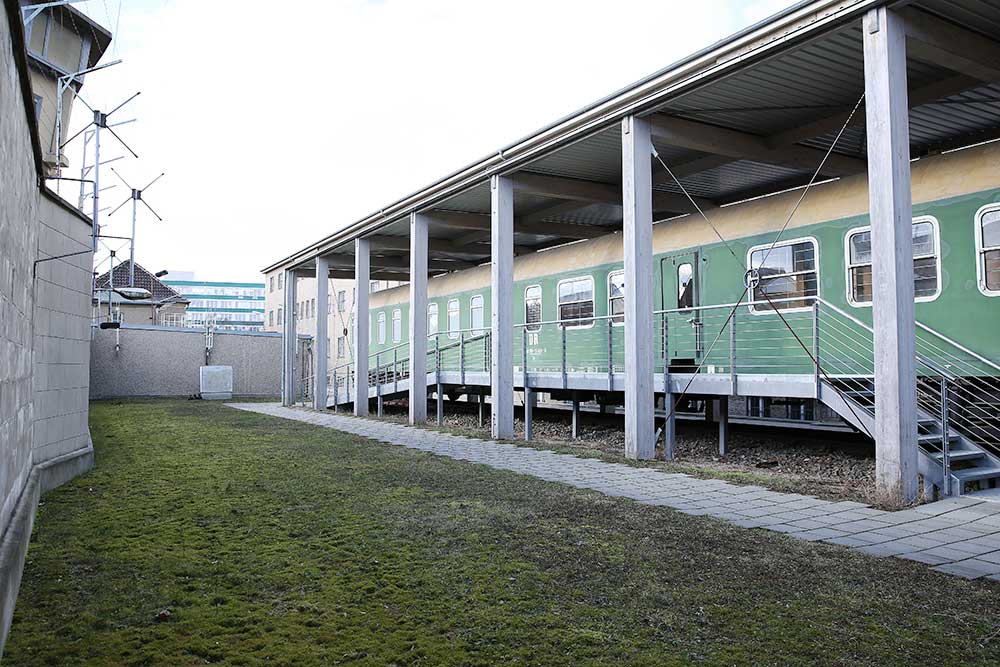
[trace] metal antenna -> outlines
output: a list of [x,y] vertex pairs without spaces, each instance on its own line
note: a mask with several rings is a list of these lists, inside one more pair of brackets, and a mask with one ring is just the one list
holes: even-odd
[[111,166],[111,170],[124,185],[129,188],[131,192],[130,196],[126,199],[107,215],[110,217],[130,201],[132,202],[132,222],[130,242],[130,271],[129,286],[134,288],[135,268],[135,263],[134,258],[137,210],[137,202],[141,202],[161,223],[163,220],[143,198],[143,192],[148,189],[156,182],[166,174],[162,172],[151,181],[143,188],[134,188]]
[[92,227],[92,247],[96,251],[98,238],[100,233],[99,216],[100,209],[99,200],[100,185],[99,176],[101,162],[100,155],[100,141],[101,129],[107,129],[133,156],[139,157],[121,138],[112,128],[114,124],[108,124],[108,117],[117,111],[141,93],[136,93],[117,106],[109,113],[103,113],[90,107],[74,89],[74,95],[93,111],[93,118],[92,122],[79,131],[59,146],[60,156],[62,148],[93,125],[94,154],[93,175],[93,204]]

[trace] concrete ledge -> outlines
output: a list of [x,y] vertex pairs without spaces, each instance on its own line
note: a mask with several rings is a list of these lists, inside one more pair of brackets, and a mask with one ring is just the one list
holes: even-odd
[[1,657],[12,619],[37,506],[40,494],[39,472],[37,468],[33,468],[17,503],[10,521],[0,543],[0,620],[0,657]]
[[36,511],[41,494],[57,487],[91,469],[94,462],[94,450],[88,434],[88,446],[32,467],[28,480],[16,504],[9,524],[0,542],[0,618],[0,658],[10,628]]
[[40,464],[36,466],[39,474],[41,493],[45,493],[60,486],[76,477],[85,473],[92,469],[94,462],[94,452],[92,443],[88,432],[88,443],[86,447],[60,456]]

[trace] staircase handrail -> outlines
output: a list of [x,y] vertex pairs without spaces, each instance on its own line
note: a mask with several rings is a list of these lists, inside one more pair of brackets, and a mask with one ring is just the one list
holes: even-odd
[[1000,373],[1000,365],[997,364],[967,348],[955,341],[921,322],[917,321],[916,323],[918,327],[947,343],[964,353],[974,358],[978,361],[985,364]]

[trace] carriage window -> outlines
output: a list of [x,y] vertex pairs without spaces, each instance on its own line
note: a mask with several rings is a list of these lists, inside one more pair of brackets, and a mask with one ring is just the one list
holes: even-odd
[[608,279],[608,313],[612,318],[612,323],[616,325],[620,325],[624,324],[625,277],[623,270],[609,274]]
[[448,301],[447,320],[448,334],[450,338],[459,338],[460,320],[459,302],[457,299]]
[[[936,227],[933,219],[925,218],[914,221],[912,228],[912,237],[914,264],[914,291],[916,300],[931,300],[938,295],[938,259]],[[873,287],[871,238],[870,227],[849,233],[847,244],[848,290],[849,301],[854,305],[871,304]]]
[[593,325],[594,308],[593,291],[593,279],[589,277],[572,279],[563,281],[558,284],[558,304],[559,320],[564,321],[570,321],[570,327],[585,327]]
[[340,314],[346,311],[346,290],[339,290],[337,294],[337,310]]
[[471,326],[473,330],[473,335],[481,335],[484,331],[484,299],[482,295],[477,295],[472,297],[470,301],[471,317]]
[[540,330],[540,323],[542,320],[542,291],[541,286],[536,285],[525,288],[525,322],[527,331],[536,332]]
[[429,336],[438,333],[438,320],[439,312],[437,303],[428,303],[427,318],[427,332]]
[[677,266],[677,285],[678,289],[677,306],[680,309],[689,309],[693,307],[694,303],[694,292],[693,267],[691,263],[685,262]]
[[377,340],[376,338],[378,344],[385,344],[386,324],[386,318],[384,312],[379,312],[377,318]]
[[399,343],[401,340],[401,309],[394,309],[392,313],[392,339],[394,343]]
[[[749,265],[752,272],[752,312],[767,312],[776,309],[784,310],[811,306],[807,297],[818,296],[817,252],[815,240],[801,239],[786,242],[775,246],[765,245],[752,248],[749,254]],[[763,303],[772,300],[796,299],[803,296],[801,300],[784,301],[775,304]]]
[[1000,207],[982,212],[979,217],[977,235],[979,258],[980,284],[984,292],[990,295],[1000,295]]

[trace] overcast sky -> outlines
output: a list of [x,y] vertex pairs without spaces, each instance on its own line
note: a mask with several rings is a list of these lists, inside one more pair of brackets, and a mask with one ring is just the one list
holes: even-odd
[[[138,119],[118,131],[139,155],[113,164],[133,186],[140,187],[164,170],[168,173],[145,196],[165,222],[140,209],[136,243],[137,261],[150,269],[193,270],[204,280],[261,280],[259,269],[558,118],[792,4],[792,0],[693,0],[689,1],[587,0],[301,0],[285,3],[256,0],[91,0],[75,5],[116,34],[104,63],[119,57],[124,63],[87,77],[82,96],[91,105],[107,111],[138,90],[143,93],[111,120]],[[127,235],[131,212],[128,204],[108,220],[107,234]],[[122,185],[102,194],[102,206],[118,204],[129,195]],[[67,148],[72,172],[79,168],[82,148],[79,139]],[[125,152],[111,139],[102,139],[103,159]],[[88,111],[76,104],[73,131],[87,121]],[[101,184],[118,183],[106,167]]]

